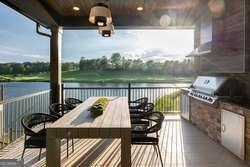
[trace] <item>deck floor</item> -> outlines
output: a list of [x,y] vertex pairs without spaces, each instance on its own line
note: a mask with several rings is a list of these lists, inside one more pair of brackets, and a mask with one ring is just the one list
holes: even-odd
[[[178,115],[166,115],[160,134],[160,148],[165,167],[241,167],[248,166],[243,162],[224,148],[210,139],[202,132],[194,126],[184,120],[181,120]],[[120,139],[75,139],[75,150],[67,159],[66,154],[66,146],[65,141],[62,141],[61,156],[61,160],[62,166],[116,166],[120,166]],[[132,146],[132,166],[139,166],[144,167],[148,166],[153,167],[157,167],[161,165],[158,157],[152,146]],[[20,159],[23,148],[23,139],[20,138],[19,140],[4,148],[0,153],[0,159]],[[39,150],[35,149],[27,149],[24,159],[25,166],[45,166],[45,159],[46,153],[44,148],[42,153],[42,157],[40,161],[38,161],[38,156]]]

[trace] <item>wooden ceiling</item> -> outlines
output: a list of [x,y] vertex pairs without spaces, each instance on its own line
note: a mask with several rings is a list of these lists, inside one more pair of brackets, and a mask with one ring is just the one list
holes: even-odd
[[[89,29],[95,27],[88,22],[88,18],[91,7],[97,3],[103,2],[110,7],[112,14],[114,25],[118,28],[165,28],[160,25],[160,20],[161,16],[166,15],[170,16],[171,20],[170,27],[185,27],[194,26],[195,22],[197,21],[204,10],[201,4],[207,1],[205,0],[27,0],[23,1],[17,0],[0,0],[0,1],[21,13],[38,22],[44,26],[48,27],[52,26],[56,24],[65,28],[66,29],[73,29],[82,28]],[[143,11],[137,11],[136,8],[141,5],[144,9]],[[73,8],[75,5],[81,9],[78,11],[74,11]]]

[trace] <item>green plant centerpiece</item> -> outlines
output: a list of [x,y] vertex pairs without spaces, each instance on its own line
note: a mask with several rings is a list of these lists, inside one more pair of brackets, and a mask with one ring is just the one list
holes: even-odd
[[94,118],[98,116],[102,115],[106,108],[109,102],[108,98],[104,97],[102,97],[100,98],[94,102],[94,103],[90,108],[91,117],[95,117]]

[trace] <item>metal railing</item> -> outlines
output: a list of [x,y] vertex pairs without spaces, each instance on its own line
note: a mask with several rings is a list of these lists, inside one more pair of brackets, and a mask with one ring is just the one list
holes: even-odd
[[23,135],[23,129],[21,123],[21,118],[25,115],[32,113],[36,113],[38,112],[45,113],[49,113],[50,95],[50,91],[48,90],[28,95],[15,98],[14,99],[4,100],[0,103],[0,144],[1,148],[16,140],[18,138]]
[[[165,112],[173,112],[178,113],[181,109],[181,98],[180,91],[182,87],[175,86],[171,87],[132,87],[129,83],[128,87],[63,87],[62,92],[64,98],[71,97],[83,100],[83,101],[92,96],[127,96],[129,101],[131,101],[143,97],[148,97],[150,102],[155,103],[155,110]],[[50,97],[50,91],[48,90],[28,95],[6,100],[0,101],[0,147],[2,148],[15,140],[23,135],[23,129],[21,125],[21,118],[25,115],[32,113],[49,113]]]
[[63,97],[64,99],[70,97],[71,97],[83,100],[83,101],[92,96],[127,96],[129,101],[137,99],[143,97],[147,97],[149,98],[149,102],[151,102],[155,104],[155,108],[157,111],[168,112],[180,112],[181,101],[180,92],[181,88],[185,88],[183,87],[174,86],[172,87],[132,87],[129,83],[128,87],[63,87]]

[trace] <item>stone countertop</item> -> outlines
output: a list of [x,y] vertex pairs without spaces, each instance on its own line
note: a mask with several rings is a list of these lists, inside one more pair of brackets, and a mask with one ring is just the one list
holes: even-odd
[[220,100],[222,104],[223,103],[228,103],[226,104],[237,105],[235,106],[246,108],[250,110],[250,100]]
[[239,114],[246,116],[250,116],[250,106],[248,105],[240,104],[233,102],[225,100],[221,100],[220,103],[221,109],[225,109],[233,112]]

